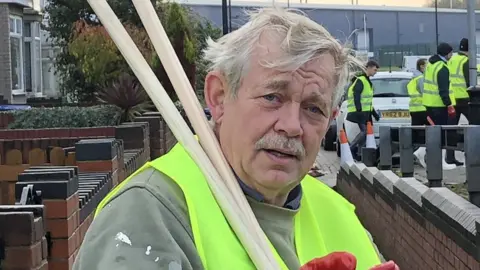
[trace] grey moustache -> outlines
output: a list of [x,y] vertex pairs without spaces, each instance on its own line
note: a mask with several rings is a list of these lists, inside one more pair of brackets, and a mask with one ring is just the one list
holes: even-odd
[[299,158],[303,158],[305,155],[305,149],[301,141],[297,139],[288,138],[284,136],[277,135],[271,136],[273,135],[266,135],[256,142],[255,147],[256,150],[267,149],[282,149],[292,153]]

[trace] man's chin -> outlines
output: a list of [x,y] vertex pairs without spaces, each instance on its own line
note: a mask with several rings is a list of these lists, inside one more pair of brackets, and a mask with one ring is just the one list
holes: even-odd
[[271,169],[262,174],[262,179],[263,185],[272,187],[279,186],[285,186],[285,185],[290,183],[299,181],[298,176],[296,173],[288,172],[280,170]]

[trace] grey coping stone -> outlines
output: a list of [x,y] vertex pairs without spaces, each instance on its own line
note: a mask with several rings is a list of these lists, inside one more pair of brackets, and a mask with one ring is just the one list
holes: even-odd
[[380,170],[374,175],[374,180],[380,184],[383,188],[389,191],[389,192],[393,194],[393,188],[396,182],[400,179],[395,173],[390,170]]
[[349,173],[350,172],[350,168],[353,163],[354,162],[341,162],[340,166],[342,170],[343,169],[346,173]]
[[398,190],[400,192],[405,196],[412,200],[414,202],[420,207],[422,206],[422,195],[429,189],[428,187],[424,185],[413,177],[409,177],[407,178],[400,178],[394,185]]
[[424,202],[427,201],[432,206],[436,208],[436,213],[450,219],[449,223],[456,223],[469,232],[474,235],[476,234],[476,222],[480,217],[480,208],[479,208],[455,193],[449,189],[444,187],[438,188],[429,188],[423,195]]
[[362,175],[371,185],[373,185],[373,181],[375,174],[377,174],[379,170],[375,167],[367,167],[361,171]]
[[361,163],[353,163],[350,167],[350,171],[355,175],[357,179],[359,179],[361,178],[361,174],[364,169],[367,168],[365,164]]

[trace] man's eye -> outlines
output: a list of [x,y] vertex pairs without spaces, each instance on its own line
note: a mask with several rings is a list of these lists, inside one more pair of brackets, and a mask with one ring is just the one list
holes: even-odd
[[319,107],[315,106],[311,106],[307,108],[308,110],[309,111],[316,114],[323,114],[323,112]]
[[273,102],[278,101],[279,99],[276,95],[272,94],[268,94],[268,95],[263,96],[264,99],[268,101]]

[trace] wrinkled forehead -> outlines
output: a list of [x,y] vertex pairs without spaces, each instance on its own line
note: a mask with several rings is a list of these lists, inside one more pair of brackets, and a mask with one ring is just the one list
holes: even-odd
[[285,35],[275,31],[269,30],[270,31],[265,31],[261,34],[257,43],[253,46],[251,56],[249,61],[250,65],[259,65],[265,69],[269,69],[273,72],[277,71],[288,72],[294,72],[298,70],[309,70],[321,74],[322,79],[326,81],[329,85],[329,87],[335,87],[338,81],[335,59],[330,52],[319,53],[313,55],[309,58],[305,58],[295,52],[289,51],[288,40],[285,40]]

